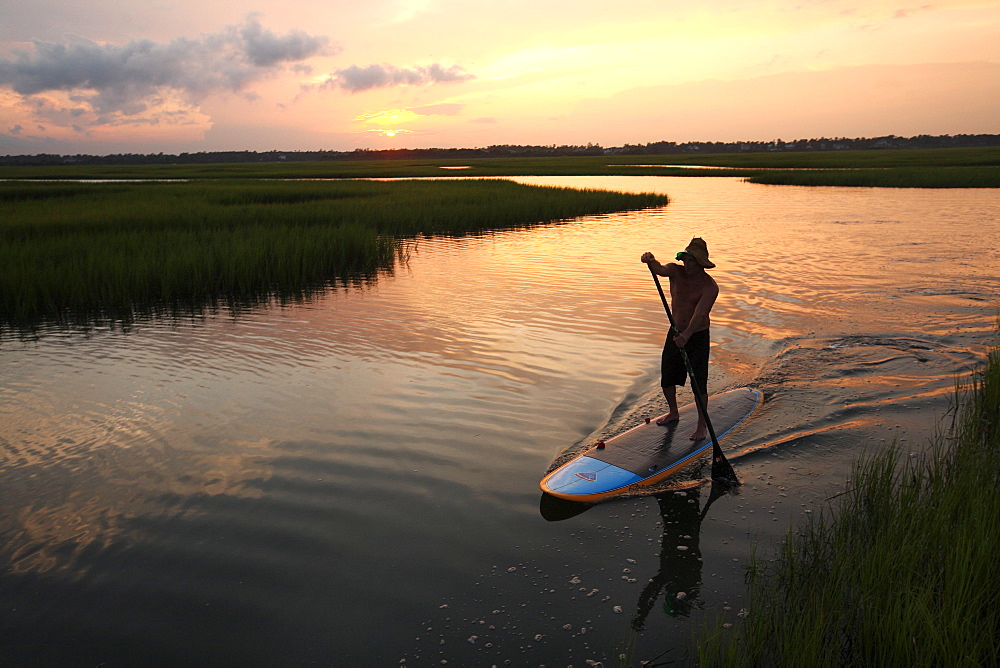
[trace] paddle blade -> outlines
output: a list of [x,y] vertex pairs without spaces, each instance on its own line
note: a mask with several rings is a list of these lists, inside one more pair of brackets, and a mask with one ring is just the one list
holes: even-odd
[[717,442],[714,442],[713,455],[712,470],[711,474],[714,481],[733,486],[737,486],[741,484],[733,468],[722,452]]

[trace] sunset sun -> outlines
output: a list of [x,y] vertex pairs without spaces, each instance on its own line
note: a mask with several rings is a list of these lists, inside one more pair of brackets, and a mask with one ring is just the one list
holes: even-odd
[[366,132],[373,133],[381,137],[391,138],[406,134],[412,134],[414,131],[398,128],[375,128],[364,131]]

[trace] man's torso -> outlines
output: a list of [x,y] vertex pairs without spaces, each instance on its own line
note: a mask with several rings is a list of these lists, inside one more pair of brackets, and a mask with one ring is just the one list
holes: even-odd
[[673,306],[673,314],[678,330],[685,331],[699,303],[709,289],[717,289],[714,279],[706,273],[697,278],[691,278],[684,271],[680,271],[670,278],[671,299]]

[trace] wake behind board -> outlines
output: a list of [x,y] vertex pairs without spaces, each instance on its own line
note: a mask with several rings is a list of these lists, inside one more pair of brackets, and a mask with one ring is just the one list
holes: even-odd
[[[628,492],[633,492],[656,483],[694,461],[701,455],[712,450],[711,438],[691,442],[688,437],[697,424],[697,408],[694,403],[681,408],[679,421],[667,426],[658,426],[654,420],[637,426],[590,448],[545,476],[539,484],[543,492],[562,499],[584,502],[594,502]],[[720,442],[752,413],[761,400],[761,392],[748,388],[739,388],[711,397],[708,403],[711,421]]]

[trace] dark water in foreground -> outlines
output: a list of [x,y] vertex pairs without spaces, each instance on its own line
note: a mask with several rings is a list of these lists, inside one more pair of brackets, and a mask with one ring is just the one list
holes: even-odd
[[[519,178],[525,182],[666,192],[674,201],[666,208],[473,238],[420,240],[407,264],[369,288],[334,291],[308,304],[180,323],[146,322],[128,333],[48,331],[29,343],[5,338],[0,349],[0,663],[78,665],[187,664],[482,665],[576,665],[605,661],[635,633],[635,659],[686,660],[688,637],[703,619],[740,612],[744,562],[752,542],[768,543],[842,489],[857,455],[896,439],[918,451],[946,411],[956,376],[971,369],[993,337],[1000,307],[1000,192],[771,187],[712,178]],[[692,470],[664,494],[611,502],[584,510],[541,503],[537,482],[557,455],[660,410],[655,374],[665,319],[648,273],[636,258],[649,249],[668,259],[695,234],[708,239],[722,293],[715,311],[711,392],[749,383],[765,392],[765,404],[731,441],[730,458],[745,482],[738,495],[712,498],[702,471]]]

